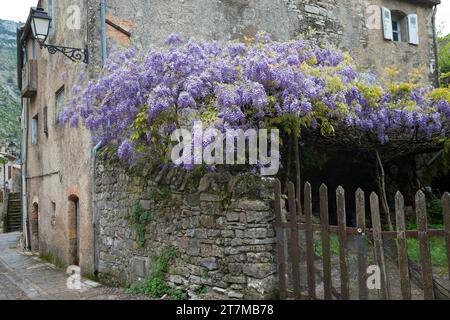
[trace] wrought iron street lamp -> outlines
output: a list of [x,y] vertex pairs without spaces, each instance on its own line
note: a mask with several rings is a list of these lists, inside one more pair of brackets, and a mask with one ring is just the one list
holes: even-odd
[[7,152],[12,155],[15,156],[17,155],[17,144],[14,142],[10,142],[7,149]]
[[39,42],[41,49],[46,48],[50,54],[55,54],[58,52],[60,52],[74,62],[81,61],[86,64],[88,64],[88,48],[83,49],[68,47],[45,44],[49,34],[50,26],[52,19],[48,14],[43,8],[31,8],[31,27],[34,38]]

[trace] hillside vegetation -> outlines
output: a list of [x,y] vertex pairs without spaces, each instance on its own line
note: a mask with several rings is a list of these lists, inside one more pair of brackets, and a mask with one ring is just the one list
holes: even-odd
[[19,144],[21,135],[20,128],[20,122],[19,118],[21,113],[20,96],[17,86],[17,81],[16,70],[17,66],[16,51],[16,32],[17,24],[9,21],[0,20],[0,142],[6,143],[13,141]]

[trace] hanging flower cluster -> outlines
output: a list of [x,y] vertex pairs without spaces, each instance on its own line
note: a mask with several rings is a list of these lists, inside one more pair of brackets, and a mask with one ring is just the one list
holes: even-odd
[[381,144],[387,143],[392,132],[398,131],[412,135],[420,132],[430,138],[444,134],[450,115],[450,96],[448,89],[435,90],[410,83],[402,84],[391,83],[385,88],[358,80],[358,75],[349,56],[337,50],[321,47],[311,40],[298,40],[287,42],[274,42],[264,35],[258,36],[255,42],[250,44],[185,41],[180,35],[172,35],[167,39],[165,48],[153,49],[144,54],[132,49],[112,55],[98,79],[89,81],[82,90],[78,87],[74,88],[75,96],[66,106],[60,116],[61,122],[77,126],[80,119],[92,133],[95,141],[118,146],[119,157],[125,159],[144,153],[147,147],[160,141],[180,125],[179,115],[189,110],[194,110],[199,119],[208,122],[218,128],[256,128],[276,126],[295,132],[303,126],[317,129],[323,134],[333,134],[335,126],[349,126],[368,133],[376,134]]

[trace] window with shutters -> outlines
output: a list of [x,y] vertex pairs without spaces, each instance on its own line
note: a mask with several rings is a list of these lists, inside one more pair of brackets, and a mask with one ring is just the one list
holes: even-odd
[[395,42],[406,42],[410,44],[418,44],[419,42],[418,35],[419,31],[418,26],[418,19],[417,14],[407,14],[399,10],[391,9],[384,7],[381,8],[382,13],[383,25],[383,32],[385,40],[389,40]]

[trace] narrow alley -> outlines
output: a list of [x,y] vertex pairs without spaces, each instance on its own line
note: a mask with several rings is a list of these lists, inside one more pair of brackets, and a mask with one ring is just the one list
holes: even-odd
[[20,233],[9,233],[7,234],[0,234],[0,300],[120,300],[134,299],[137,297],[127,295],[123,289],[109,288],[89,280],[81,279],[81,289],[77,290],[68,289],[68,280],[70,275],[50,264],[43,261],[37,257],[20,251],[18,248],[18,244]]

